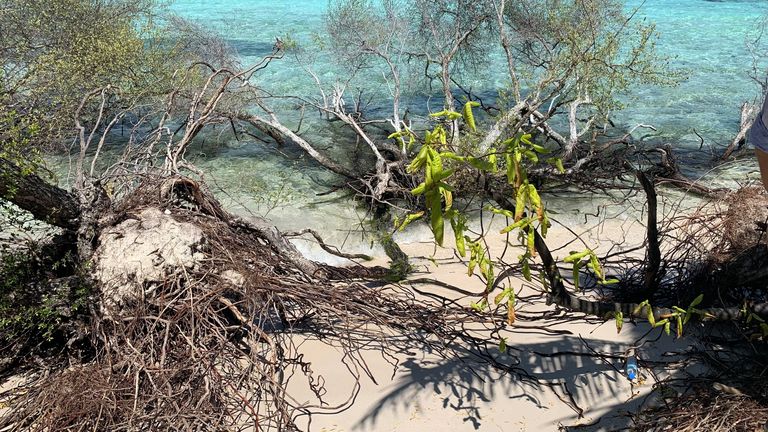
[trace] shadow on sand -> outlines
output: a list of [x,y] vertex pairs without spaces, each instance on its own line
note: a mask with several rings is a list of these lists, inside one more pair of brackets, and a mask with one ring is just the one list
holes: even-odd
[[[592,337],[582,339],[576,335],[535,335],[536,341],[515,344],[513,333],[509,339],[510,348],[505,355],[490,345],[484,354],[492,354],[499,368],[478,359],[477,353],[465,349],[454,359],[440,359],[427,353],[418,357],[410,357],[403,361],[397,379],[355,425],[355,430],[376,430],[380,422],[388,417],[410,411],[412,417],[424,410],[424,405],[432,405],[437,412],[429,415],[437,423],[452,416],[444,411],[451,410],[461,417],[463,424],[459,430],[491,430],[495,427],[505,430],[585,430],[621,430],[629,426],[630,421],[626,413],[636,411],[645,400],[653,381],[649,379],[643,386],[633,388],[623,374],[624,356],[629,344],[642,333],[639,328],[626,328],[619,339],[624,342],[603,340]],[[656,357],[669,350],[682,351],[688,345],[684,342],[676,342],[669,338],[661,338],[656,342],[646,342],[639,352],[640,359]],[[523,340],[535,339],[525,334]],[[583,419],[578,417],[583,409]]]

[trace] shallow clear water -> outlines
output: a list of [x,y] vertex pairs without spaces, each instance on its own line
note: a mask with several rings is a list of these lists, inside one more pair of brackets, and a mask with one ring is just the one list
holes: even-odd
[[[762,0],[745,1],[677,0],[627,0],[627,10],[639,8],[637,17],[655,23],[661,36],[658,46],[660,52],[673,58],[673,65],[689,71],[689,78],[674,88],[637,88],[634,98],[628,100],[629,107],[617,116],[617,121],[629,125],[641,122],[653,124],[659,128],[662,135],[677,142],[698,146],[699,141],[692,132],[693,128],[715,142],[723,142],[738,124],[738,112],[741,101],[754,98],[756,88],[746,75],[752,60],[745,47],[745,39],[753,31],[757,19],[768,10],[768,3]],[[323,0],[238,0],[176,0],[171,7],[174,11],[217,31],[239,51],[246,64],[269,52],[275,38],[289,35],[300,42],[307,42],[313,34],[323,31],[323,15],[327,2]],[[292,90],[298,94],[310,94],[315,90],[309,77],[289,61],[274,64],[258,76],[260,84],[278,90]],[[474,89],[502,87],[503,83],[494,81],[489,75],[472,83]],[[315,65],[321,75],[332,76],[335,69],[320,57]]]
[[[661,35],[658,48],[661,53],[673,57],[673,65],[688,70],[688,76],[677,88],[638,87],[626,101],[627,109],[615,115],[615,123],[626,128],[638,123],[650,123],[658,128],[652,143],[669,143],[682,150],[689,149],[688,159],[702,153],[718,152],[731,138],[738,127],[740,106],[743,101],[755,99],[757,88],[747,76],[752,60],[744,41],[754,29],[757,19],[768,10],[768,1],[649,0],[627,0],[627,9],[638,8],[638,18],[655,22]],[[318,197],[314,194],[328,189],[320,184],[333,184],[333,178],[289,149],[268,149],[263,143],[242,141],[205,146],[195,161],[230,195],[229,202],[236,208],[241,204],[260,213],[266,213],[281,228],[291,229],[309,226],[320,230],[334,243],[346,243],[346,249],[366,249],[370,242],[358,234],[350,235],[364,215],[349,201],[321,202],[338,196]],[[276,37],[290,36],[300,42],[308,42],[314,33],[322,31],[326,0],[176,0],[171,7],[177,13],[218,32],[237,49],[247,65],[270,51]],[[285,60],[274,63],[257,76],[257,83],[276,92],[304,95],[314,94],[315,88],[309,76],[294,63]],[[756,166],[750,162],[739,162],[706,176],[712,183],[728,185],[747,176],[754,179]],[[305,123],[305,131],[329,151],[338,150],[337,142],[346,138],[318,120]],[[472,88],[491,91],[503,85],[488,74],[479,74]],[[336,72],[326,59],[319,57],[314,67],[322,78],[332,80]],[[297,111],[287,110],[281,114],[288,123],[297,119]],[[373,92],[383,90],[384,83],[373,79],[370,83]],[[694,130],[706,138],[704,148],[699,152],[700,141]],[[310,247],[313,256],[320,258]]]

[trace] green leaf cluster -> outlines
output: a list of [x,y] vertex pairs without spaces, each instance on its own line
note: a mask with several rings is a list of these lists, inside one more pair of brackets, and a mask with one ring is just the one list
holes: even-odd
[[[7,104],[0,102],[0,158],[18,166],[24,175],[35,172],[42,163],[42,158],[40,150],[31,145],[33,141],[40,133],[39,123],[34,115],[23,115]],[[10,179],[4,178],[4,174],[0,171],[0,180],[9,184]],[[0,94],[4,84],[0,83]],[[11,189],[11,194],[15,193]]]
[[[527,182],[527,174],[523,164],[525,160],[535,164],[539,162],[539,155],[546,155],[550,151],[544,147],[533,142],[531,134],[519,134],[505,141],[501,144],[505,159],[507,171],[507,179],[509,184],[513,184],[519,187],[523,183]],[[547,160],[557,166],[559,159],[552,158]],[[562,162],[558,163],[562,168]]]
[[670,66],[670,58],[661,55],[655,47],[659,36],[654,24],[636,18],[636,10],[626,7],[625,2],[617,0],[590,0],[574,1],[552,0],[519,0],[509,3],[505,13],[505,18],[510,29],[533,29],[517,34],[519,41],[514,42],[524,54],[518,55],[518,74],[525,78],[519,86],[535,88],[543,83],[556,83],[568,89],[561,94],[561,100],[588,99],[592,113],[598,118],[607,119],[610,114],[623,107],[619,95],[625,92],[634,84],[649,84],[672,85],[682,79],[682,74]]
[[647,299],[636,307],[633,312],[634,315],[641,315],[644,311],[647,319],[653,328],[663,327],[664,331],[667,335],[671,334],[672,325],[675,325],[676,335],[679,339],[683,333],[683,328],[694,315],[703,315],[704,312],[696,308],[704,299],[703,294],[699,294],[691,303],[686,310],[677,306],[673,306],[673,311],[662,316],[657,320],[652,307]]
[[[447,180],[456,169],[446,167],[446,161],[468,165],[477,170],[492,174],[498,171],[499,162],[497,156],[499,152],[495,150],[483,156],[461,155],[449,150],[446,128],[440,124],[425,133],[424,143],[407,168],[408,173],[423,174],[424,180],[410,192],[425,198],[426,210],[417,211],[395,221],[396,227],[401,230],[413,222],[429,215],[429,223],[437,244],[442,246],[444,239],[444,227],[446,219],[450,221],[455,237],[455,246],[459,255],[464,258],[469,251],[468,275],[473,275],[478,269],[486,283],[486,291],[482,301],[472,304],[473,308],[480,311],[488,306],[488,297],[494,287],[495,281],[494,263],[480,241],[475,241],[465,235],[467,220],[466,216],[453,206],[453,189]],[[508,183],[514,186],[516,204],[514,212],[507,210],[489,207],[492,212],[513,219],[514,223],[501,230],[502,235],[518,229],[518,237],[528,249],[519,258],[525,280],[531,281],[531,261],[536,255],[535,245],[536,229],[541,228],[544,237],[550,224],[545,207],[536,187],[527,180],[526,163],[539,163],[539,155],[548,154],[548,149],[533,142],[530,134],[519,134],[501,143],[499,147],[506,163]],[[464,104],[461,114],[447,109],[430,115],[434,118],[439,118],[450,122],[463,119],[469,130],[475,133],[477,126],[472,109],[480,105],[476,102],[471,101]],[[507,288],[493,298],[496,304],[506,302],[508,314],[507,320],[510,325],[515,321],[515,295],[511,288]],[[410,130],[391,134],[390,139],[396,139],[402,148],[410,149],[416,138]],[[563,167],[559,160],[550,158],[549,163]]]
[[[444,181],[453,174],[453,170],[444,168],[443,161],[453,153],[438,151],[439,146],[446,144],[446,132],[442,126],[438,126],[431,132],[427,132],[426,140],[416,157],[412,161],[407,168],[408,173],[415,173],[420,172],[424,174],[424,181],[410,192],[414,195],[425,195],[426,205],[429,210],[431,228],[436,241],[439,245],[443,245],[445,218],[443,213],[450,210],[453,204],[452,187]],[[411,215],[405,219],[409,223],[421,216]],[[404,225],[399,228],[404,228]]]
[[572,264],[573,281],[575,289],[579,290],[579,278],[581,269],[586,266],[595,276],[600,284],[614,284],[620,282],[615,279],[607,279],[604,271],[595,252],[588,248],[582,251],[571,251],[569,255],[564,260],[564,262]]

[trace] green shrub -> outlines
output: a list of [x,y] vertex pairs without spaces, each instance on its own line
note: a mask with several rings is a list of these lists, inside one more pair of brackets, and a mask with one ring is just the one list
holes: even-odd
[[64,332],[63,325],[84,312],[90,290],[74,275],[74,260],[69,253],[55,259],[47,257],[45,253],[38,248],[33,247],[28,250],[6,252],[0,258],[0,343],[11,344],[20,339],[41,342],[53,342],[56,337]]

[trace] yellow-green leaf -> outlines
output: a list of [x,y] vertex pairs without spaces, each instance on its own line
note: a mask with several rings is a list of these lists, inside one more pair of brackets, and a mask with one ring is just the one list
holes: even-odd
[[536,144],[531,144],[531,148],[538,153],[543,154],[548,154],[550,151],[544,147],[540,145]]
[[479,102],[470,101],[465,104],[462,113],[465,122],[471,130],[471,131],[476,132],[476,126],[472,108],[480,106]]
[[522,153],[528,158],[528,159],[534,163],[538,163],[539,160],[536,152],[529,150],[527,150]]
[[434,118],[447,116],[449,112],[448,110],[444,110],[439,112],[429,114],[430,117],[434,117]]
[[477,260],[475,258],[471,258],[468,264],[468,276],[472,276],[474,274],[474,270],[477,264]]
[[497,156],[494,152],[488,156],[488,161],[490,165],[490,171],[495,174],[498,170]]
[[579,281],[580,277],[579,266],[579,262],[574,262],[573,269],[572,267],[572,272],[574,287],[575,290],[579,290]]
[[505,297],[509,296],[509,295],[512,290],[509,287],[504,289],[501,293],[497,294],[494,299],[494,304],[498,305],[499,304],[503,301],[504,301]]
[[459,254],[462,258],[466,256],[466,252],[465,239],[463,236],[456,236],[456,242],[455,240],[457,250]]
[[548,228],[549,228],[551,224],[550,224],[548,216],[546,212],[544,212],[540,222],[541,233],[542,237],[546,238],[548,232]]
[[591,250],[587,249],[587,250],[580,252],[573,252],[568,256],[564,258],[564,262],[568,263],[572,263],[580,261],[585,257],[591,254]]
[[452,205],[452,195],[451,191],[445,188],[440,188],[440,190],[445,200],[445,209],[447,210],[451,209]]
[[426,185],[423,181],[420,185],[415,188],[411,190],[411,194],[414,195],[420,195],[424,193],[426,188]]
[[651,325],[652,327],[656,327],[656,322],[654,314],[652,309],[649,304],[647,311],[647,319]]
[[506,152],[505,156],[507,175],[508,184],[512,184],[515,182],[517,171],[516,173],[516,168],[511,154]]
[[492,212],[492,213],[501,215],[512,218],[514,215],[512,212],[504,209],[501,209],[490,206],[486,206],[486,209]]
[[514,220],[519,221],[523,216],[528,198],[528,189],[525,184],[518,188],[516,197],[515,212],[515,216]]
[[416,220],[420,219],[425,214],[424,210],[419,212],[407,215],[402,223],[402,224],[399,225],[398,229],[399,231],[403,231],[409,224]]
[[471,308],[478,312],[482,312],[487,306],[487,302],[485,298],[484,297],[481,301],[477,303],[471,302],[470,305]]
[[521,260],[522,269],[522,273],[525,279],[529,282],[533,281],[532,280],[530,264],[526,256],[525,258]]
[[595,275],[598,279],[603,280],[604,278],[602,271],[601,266],[596,255],[594,253],[590,254],[590,263]]
[[528,229],[527,239],[527,243],[528,249],[531,255],[535,257],[536,256],[535,241],[535,231],[532,225],[529,224]]
[[461,257],[466,257],[466,249],[464,233],[466,226],[466,217],[454,209],[446,213],[446,217],[448,217],[450,221],[452,229],[454,233],[456,249]]
[[518,228],[524,228],[529,226],[530,224],[530,219],[528,218],[524,218],[506,227],[500,231],[500,234],[505,234],[514,230]]
[[513,296],[510,296],[510,297],[507,304],[508,313],[507,318],[507,322],[509,325],[513,325],[516,319],[515,310],[515,300]]
[[633,315],[639,315],[646,306],[649,306],[649,304],[648,300],[646,300],[637,305],[633,311]]
[[485,264],[483,273],[486,280],[486,292],[490,292],[493,287],[494,281],[494,268],[493,263],[484,256],[483,257],[483,263]]
[[436,200],[436,206],[432,206],[430,217],[430,223],[435,240],[438,245],[442,247],[444,235],[444,221],[439,200]]
[[703,301],[704,297],[703,293],[699,295],[691,302],[690,306],[689,304],[689,309],[692,308],[696,307],[698,305]]

